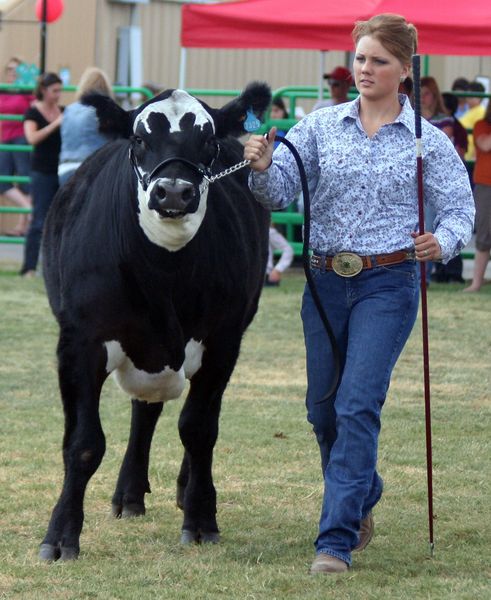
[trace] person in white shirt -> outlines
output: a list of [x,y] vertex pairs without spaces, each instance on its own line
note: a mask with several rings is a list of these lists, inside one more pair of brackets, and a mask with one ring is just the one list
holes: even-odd
[[[293,249],[284,236],[271,223],[269,230],[269,249],[267,267],[266,273],[265,286],[279,286],[283,273],[291,266],[294,256]],[[279,250],[280,254],[278,261],[274,265],[274,252]]]

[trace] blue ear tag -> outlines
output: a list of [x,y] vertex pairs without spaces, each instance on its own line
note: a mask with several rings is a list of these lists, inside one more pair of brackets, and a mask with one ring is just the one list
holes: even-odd
[[261,122],[255,115],[251,108],[249,108],[246,113],[246,118],[244,123],[244,127],[245,131],[249,132],[253,132],[260,128]]

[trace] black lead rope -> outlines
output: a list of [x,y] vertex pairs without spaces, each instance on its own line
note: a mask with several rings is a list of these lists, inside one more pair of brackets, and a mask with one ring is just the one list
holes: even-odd
[[334,396],[337,390],[340,380],[341,364],[339,348],[333,331],[321,302],[310,268],[310,226],[311,222],[310,203],[310,197],[307,179],[304,166],[300,156],[296,148],[289,140],[284,137],[278,137],[274,140],[285,144],[292,154],[296,162],[300,175],[304,204],[304,224],[302,258],[304,270],[308,286],[319,315],[330,341],[333,355],[334,367],[334,378],[331,387],[323,398],[315,402],[319,404],[330,401]]

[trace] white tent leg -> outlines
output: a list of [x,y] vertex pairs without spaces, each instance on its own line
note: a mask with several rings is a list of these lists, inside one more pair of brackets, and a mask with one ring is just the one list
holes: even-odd
[[187,49],[181,46],[180,55],[179,78],[178,88],[184,90],[186,83]]
[[325,61],[328,51],[322,49],[319,54],[319,71],[318,78],[319,76],[318,83],[318,99],[321,100],[323,99],[324,81],[323,77],[325,72]]

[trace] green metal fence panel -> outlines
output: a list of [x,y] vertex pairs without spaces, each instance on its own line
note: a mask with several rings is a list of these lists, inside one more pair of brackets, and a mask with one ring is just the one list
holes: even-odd
[[8,206],[0,206],[0,213],[9,214],[29,214],[32,210],[29,208],[16,207]]
[[23,119],[23,115],[18,115],[6,114],[0,113],[0,121],[22,121]]
[[5,244],[16,244],[23,245],[25,242],[25,238],[23,237],[8,236],[0,235],[0,244],[4,243]]
[[0,182],[3,183],[29,183],[30,181],[30,177],[26,176],[10,176],[0,175]]
[[0,151],[9,151],[28,152],[32,151],[32,146],[23,144],[0,144]]

